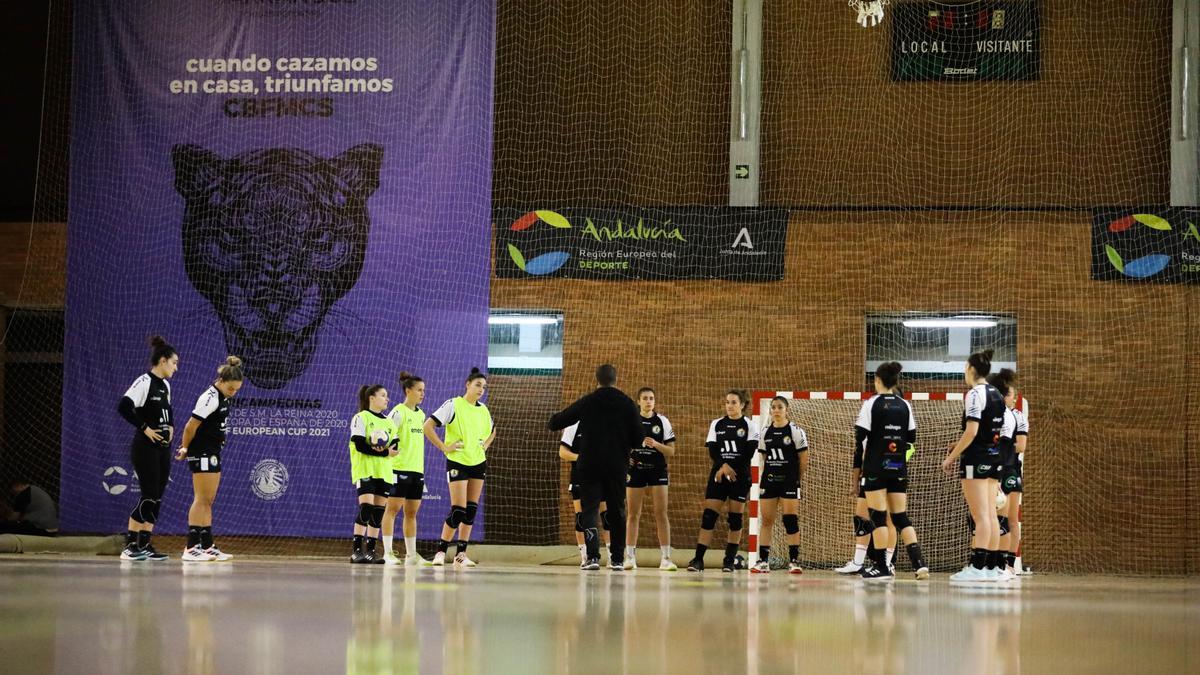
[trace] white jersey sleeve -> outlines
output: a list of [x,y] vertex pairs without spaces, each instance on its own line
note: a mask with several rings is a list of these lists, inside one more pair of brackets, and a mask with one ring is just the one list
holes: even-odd
[[192,416],[200,420],[203,420],[216,411],[219,405],[219,397],[216,388],[210,386],[199,398],[192,412]]
[[1015,429],[1015,435],[1027,435],[1029,431],[1028,417],[1021,411],[1013,408],[1013,412],[1016,420]]
[[1015,433],[1017,422],[1015,411],[1006,408],[1003,418],[1003,422],[1000,434],[1001,437],[1011,439],[1015,437]]
[[983,385],[976,385],[967,394],[964,401],[964,416],[969,419],[980,421],[986,404],[986,387]]
[[872,426],[872,412],[875,399],[877,395],[874,395],[863,402],[854,426],[870,432]]
[[760,427],[757,421],[753,418],[747,416],[747,429],[748,441],[760,441],[762,437]]
[[908,428],[909,431],[915,431],[917,428],[916,418],[911,404],[908,400],[902,399],[908,408],[910,420]]
[[355,414],[350,423],[350,437],[359,436],[365,438],[365,422],[361,414]]
[[663,443],[669,443],[676,440],[673,428],[668,418],[663,415],[659,415],[662,425]]
[[798,451],[806,450],[808,447],[807,433],[800,427],[793,423],[791,426],[791,433],[795,449]]
[[140,408],[144,406],[148,396],[150,381],[150,374],[144,374],[135,380],[125,393],[124,397],[131,399],[135,408]]
[[710,424],[709,430],[706,439],[706,443],[712,443],[717,441],[716,432],[716,426],[719,418],[713,420]]
[[578,428],[578,422],[565,428],[562,432],[560,443],[569,449],[573,449],[573,446]]
[[436,410],[429,416],[440,426],[445,426],[451,423],[455,417],[454,410],[454,399],[448,399]]

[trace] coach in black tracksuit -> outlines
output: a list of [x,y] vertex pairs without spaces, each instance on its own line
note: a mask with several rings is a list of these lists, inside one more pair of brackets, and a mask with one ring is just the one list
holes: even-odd
[[597,389],[581,398],[564,410],[552,416],[548,425],[551,430],[560,430],[579,422],[578,434],[586,441],[578,448],[577,472],[581,493],[581,519],[587,550],[588,563],[598,568],[599,552],[599,535],[597,525],[599,502],[607,503],[607,518],[611,531],[611,566],[620,570],[624,560],[625,536],[625,485],[629,467],[630,449],[642,445],[644,435],[637,406],[627,395],[615,387],[617,376],[615,366],[604,364],[596,370]]

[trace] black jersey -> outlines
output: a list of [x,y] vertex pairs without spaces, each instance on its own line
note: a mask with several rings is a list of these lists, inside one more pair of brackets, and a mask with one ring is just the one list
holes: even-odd
[[220,451],[225,443],[227,422],[230,405],[230,399],[222,394],[215,386],[210,386],[199,398],[192,412],[191,417],[201,422],[191,442],[190,450],[199,453],[215,453]]
[[971,463],[988,462],[996,462],[1000,456],[997,446],[1000,440],[1007,408],[1000,391],[990,384],[980,384],[973,387],[967,394],[964,401],[964,414],[961,427],[965,431],[968,420],[979,421],[978,433],[963,454],[964,460]]
[[781,427],[768,424],[762,429],[759,450],[764,456],[763,462],[764,474],[798,474],[800,453],[809,450],[806,432],[798,426],[791,422]]
[[904,398],[895,394],[877,394],[864,401],[855,424],[857,442],[862,454],[862,467],[864,476],[876,476],[885,474],[896,477],[906,477],[906,459],[909,445],[915,443],[916,433],[916,420],[910,405]]
[[[675,441],[675,435],[671,423],[665,416],[654,413],[648,418],[639,416],[645,436],[663,444]],[[632,459],[635,465],[645,468],[666,466],[666,457],[657,449],[640,446],[632,449]]]
[[1005,410],[1004,421],[998,446],[1000,451],[1000,464],[1004,466],[1013,466],[1017,463],[1016,448],[1016,438],[1028,434],[1028,422],[1026,416],[1020,411],[1014,408]]
[[[135,380],[123,396],[119,410],[125,419],[138,428],[140,433],[142,427],[152,428],[159,432],[165,441],[168,440],[169,429],[173,426],[173,415],[170,386],[166,380],[151,373],[145,373]],[[125,403],[126,398],[130,403]]]
[[735,419],[724,417],[718,418],[711,423],[706,442],[714,467],[727,463],[740,475],[748,476],[749,465],[760,439],[760,430],[757,422],[745,416]]

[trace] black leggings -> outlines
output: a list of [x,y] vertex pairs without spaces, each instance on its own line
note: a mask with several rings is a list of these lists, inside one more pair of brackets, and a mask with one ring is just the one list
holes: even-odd
[[171,453],[169,447],[158,446],[147,439],[134,439],[131,449],[131,461],[138,478],[143,499],[161,500],[168,482],[171,466]]

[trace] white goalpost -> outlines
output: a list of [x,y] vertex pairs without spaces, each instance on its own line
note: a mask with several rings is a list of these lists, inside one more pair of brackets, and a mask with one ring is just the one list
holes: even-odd
[[[799,507],[801,560],[806,567],[830,568],[845,562],[853,550],[852,520],[855,502],[850,483],[854,438],[853,425],[861,404],[873,393],[854,391],[780,391],[754,390],[753,407],[760,425],[768,425],[770,400],[778,395],[788,399],[788,418],[806,431],[809,443],[809,466],[801,487]],[[939,468],[949,446],[960,437],[964,394],[960,392],[905,392],[917,418],[917,450],[909,462],[908,510],[932,571],[951,571],[960,568],[969,542],[968,512],[957,481],[944,475]],[[751,469],[752,484],[748,509],[748,531],[749,565],[757,563],[759,542],[770,542],[772,568],[785,568],[787,545],[783,527],[778,518],[773,532],[760,532],[759,481],[762,464],[761,454],[756,452]],[[1028,414],[1028,401],[1018,398],[1017,408]],[[1020,550],[1015,568],[1021,572]]]

